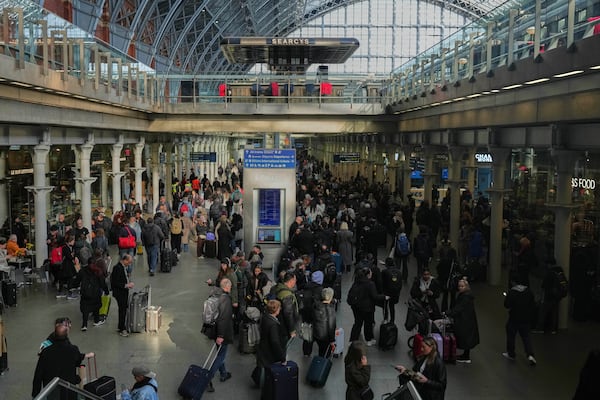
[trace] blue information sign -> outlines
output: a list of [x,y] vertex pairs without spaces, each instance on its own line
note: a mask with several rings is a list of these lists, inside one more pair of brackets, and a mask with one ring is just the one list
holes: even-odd
[[281,225],[281,189],[259,189],[258,214],[258,226],[277,227]]
[[216,152],[191,152],[189,156],[191,162],[216,162]]
[[295,149],[244,149],[244,168],[275,168],[280,169],[289,168],[294,169],[296,162]]

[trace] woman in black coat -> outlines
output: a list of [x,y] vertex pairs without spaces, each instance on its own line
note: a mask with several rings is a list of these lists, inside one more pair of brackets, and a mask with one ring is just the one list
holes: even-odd
[[364,342],[360,341],[353,341],[350,345],[346,356],[344,360],[345,368],[345,380],[347,385],[346,394],[346,400],[361,400],[361,392],[368,388],[370,379],[371,367],[368,363],[366,355],[366,347]]
[[261,339],[258,346],[257,353],[257,365],[260,367],[265,367],[277,362],[286,362],[285,338],[286,334],[282,328],[277,317],[281,309],[281,303],[277,300],[268,300],[266,307],[266,313],[263,314],[260,324],[260,335]]
[[470,350],[479,344],[479,337],[478,324],[474,304],[474,297],[471,292],[469,284],[466,278],[458,281],[458,294],[455,306],[446,312],[446,317],[452,318],[457,342],[457,347],[463,349],[464,353],[456,359],[459,362],[471,363],[470,354]]
[[[356,277],[352,288],[350,289],[348,301],[351,306],[354,316],[355,321],[351,331],[350,342],[357,341],[364,323],[364,336],[367,346],[371,346],[375,344],[373,328],[374,324],[374,319],[375,307],[377,303],[383,304],[385,296],[378,293],[375,284],[371,279],[372,275],[371,269],[367,268],[362,268],[356,272]],[[354,302],[351,298],[354,293],[358,294],[358,300]]]
[[233,252],[231,248],[231,243],[234,237],[230,229],[227,221],[227,217],[223,215],[220,218],[218,223],[215,228],[215,231],[217,239],[217,257],[220,259],[229,258],[232,256]]
[[106,320],[100,319],[99,312],[101,305],[101,297],[103,292],[107,296],[109,292],[106,282],[103,270],[95,264],[90,264],[86,267],[82,268],[79,272],[79,276],[81,280],[80,301],[80,310],[82,314],[82,331],[87,331],[87,324],[90,312],[93,314],[94,326],[102,325]]
[[438,353],[435,339],[428,337],[423,340],[422,347],[422,353],[413,367],[411,373],[407,372],[407,368],[401,365],[394,366],[401,373],[400,380],[412,380],[423,400],[444,400],[445,393],[447,382],[446,368]]

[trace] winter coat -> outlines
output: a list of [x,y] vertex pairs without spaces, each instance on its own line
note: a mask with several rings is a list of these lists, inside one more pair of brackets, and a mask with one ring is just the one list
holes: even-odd
[[535,301],[533,293],[527,286],[521,285],[514,285],[508,292],[504,302],[504,307],[509,310],[509,321],[519,324],[531,322],[535,312]]
[[257,362],[259,366],[268,366],[276,362],[280,362],[285,361],[286,357],[285,340],[285,332],[278,319],[267,313],[262,316],[260,323],[260,335],[261,339],[258,346],[257,353]]
[[218,306],[219,314],[216,321],[216,335],[223,338],[225,344],[232,344],[234,339],[233,318],[233,309],[231,297],[220,288],[215,289],[215,294],[219,294],[219,304]]
[[[447,377],[445,365],[438,355],[431,364],[427,364],[422,373],[429,380],[423,384],[415,382],[414,383],[423,400],[444,400],[444,398],[447,382]],[[415,364],[412,371],[419,371],[423,363],[427,361],[425,356]]]
[[446,315],[454,320],[454,328],[457,341],[457,347],[463,349],[470,349],[478,345],[480,340],[479,336],[478,325],[474,304],[474,297],[470,291],[466,291],[458,294],[455,305],[453,308],[446,312]]
[[47,386],[54,377],[59,377],[64,380],[73,384],[77,384],[81,381],[77,373],[78,368],[86,355],[80,352],[78,347],[70,343],[68,336],[63,337],[54,337],[51,344],[42,350],[38,359],[34,375],[32,393],[33,398],[41,391],[42,386]]
[[332,343],[335,341],[336,319],[336,314],[335,307],[332,303],[316,302],[313,307],[313,336],[316,341]]
[[360,392],[369,385],[371,370],[371,365],[363,366],[356,363],[350,363],[345,365],[345,381],[347,385],[346,394],[346,400],[361,400]]
[[233,252],[231,248],[231,242],[234,238],[234,237],[229,228],[227,223],[219,223],[215,231],[217,239],[218,253],[218,258],[221,259],[232,256]]
[[348,230],[341,230],[337,232],[337,248],[342,258],[343,265],[352,265],[353,261],[353,257],[352,256],[353,252],[352,248],[352,244],[354,236],[352,232]]
[[147,223],[144,227],[142,233],[142,243],[147,247],[158,245],[165,239],[165,235],[158,225],[154,223]]
[[281,311],[279,315],[279,319],[288,337],[292,334],[291,333],[296,331],[299,320],[299,312],[296,297],[293,290],[288,288],[287,286],[282,283],[278,283],[272,290],[276,297],[281,303]]
[[384,298],[384,294],[378,294],[376,287],[374,282],[365,277],[354,283],[361,286],[361,298],[357,305],[354,306],[358,311],[363,312],[375,312],[375,308],[376,304],[383,304]]

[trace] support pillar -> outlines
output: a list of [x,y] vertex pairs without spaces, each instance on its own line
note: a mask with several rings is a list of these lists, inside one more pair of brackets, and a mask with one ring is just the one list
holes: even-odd
[[475,200],[475,190],[475,171],[477,170],[477,166],[475,164],[475,148],[468,148],[467,165],[466,164],[467,171],[467,187]]
[[[73,170],[75,178],[79,178],[80,178],[81,162],[81,158],[80,149],[76,145],[72,145],[71,148],[74,154],[75,158],[75,166]],[[76,179],[74,187],[75,193],[75,199],[81,200],[82,192],[82,186],[80,180]]]
[[121,210],[121,179],[124,175],[124,172],[121,172],[120,167],[120,160],[121,152],[123,148],[123,143],[121,137],[118,143],[112,144],[111,153],[112,162],[111,165],[111,171],[109,174],[112,178],[112,208],[113,216],[117,211]]
[[[572,185],[571,180],[573,173],[573,168],[580,153],[568,150],[552,149],[551,155],[556,165],[557,179],[557,184],[556,203],[551,205],[555,212],[554,254],[557,264],[562,267],[567,278],[570,278],[571,237],[572,215],[572,210],[579,206],[572,204]],[[571,304],[570,295],[559,303],[559,329],[566,329],[568,326],[569,304]]]
[[137,202],[142,207],[144,203],[144,194],[142,191],[142,175],[146,168],[143,168],[142,163],[143,152],[145,147],[145,139],[142,137],[139,142],[135,144],[134,149],[134,168],[132,168],[135,174],[135,178],[134,195]]
[[435,148],[431,146],[424,146],[424,150],[423,154],[425,158],[425,170],[423,174],[424,182],[424,187],[423,200],[428,202],[429,206],[433,206],[432,201],[432,190],[434,179],[437,175],[434,171],[433,165],[435,150]]
[[34,194],[35,240],[35,266],[42,266],[44,261],[48,258],[48,249],[46,244],[47,234],[47,201],[48,193],[54,188],[51,186],[46,186],[46,164],[50,148],[50,143],[41,143],[33,148],[32,158],[33,170],[33,186],[27,186],[26,189]]
[[[504,188],[506,170],[507,168],[507,160],[511,153],[511,149],[507,148],[491,147],[488,149],[492,156],[493,164],[493,186],[488,189],[491,199],[490,222],[489,265],[488,280],[489,284],[495,286],[500,285],[501,281],[502,253],[503,206],[504,198],[504,193],[512,191]],[[471,156],[471,151],[468,155]]]
[[5,182],[6,175],[7,159],[7,151],[0,151],[0,223],[2,223],[8,219],[9,215],[8,204],[9,204],[8,197],[7,186]]
[[173,192],[172,188],[173,180],[173,169],[175,164],[173,149],[173,145],[169,143],[163,145],[164,151],[166,153],[165,168],[164,178],[165,190],[165,197],[167,202],[172,205],[173,203]]
[[465,150],[461,147],[449,147],[449,178],[447,182],[451,191],[450,203],[450,239],[452,243],[459,244],[460,201],[460,182],[461,184],[460,176],[462,164],[462,157]]
[[159,191],[160,169],[161,169],[160,158],[161,148],[159,144],[153,144],[152,149],[153,157],[151,158],[152,172],[152,197],[149,209],[150,213],[154,213],[157,206],[158,206],[160,197]]
[[84,226],[91,230],[92,213],[91,210],[91,184],[97,179],[91,177],[90,168],[90,163],[91,153],[94,147],[94,138],[91,133],[89,138],[84,144],[79,146],[80,154],[80,178],[75,179],[81,183],[81,213]]
[[101,202],[103,207],[107,207],[109,203],[108,186],[108,171],[107,166],[104,162],[101,166]]

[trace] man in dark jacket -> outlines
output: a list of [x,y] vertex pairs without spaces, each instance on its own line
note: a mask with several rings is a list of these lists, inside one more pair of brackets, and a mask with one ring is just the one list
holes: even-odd
[[518,281],[512,280],[513,287],[507,292],[504,302],[504,307],[509,310],[509,317],[506,326],[506,332],[507,336],[506,347],[507,351],[501,354],[506,358],[512,361],[515,361],[515,340],[517,333],[521,336],[530,366],[535,366],[536,362],[530,337],[531,323],[535,308],[535,302],[533,294],[529,287],[519,283]]
[[393,258],[387,258],[385,262],[386,268],[382,272],[383,295],[390,297],[389,299],[384,305],[384,314],[387,315],[386,304],[389,309],[389,314],[390,322],[395,322],[395,306],[399,301],[399,297],[402,286],[402,274],[400,269],[396,265]]
[[272,292],[282,305],[282,311],[279,316],[280,321],[288,339],[296,336],[296,332],[299,321],[299,313],[298,306],[295,294],[293,290],[296,284],[296,277],[294,273],[289,271],[284,274],[282,281],[275,286],[272,290]]
[[257,356],[257,365],[260,367],[265,367],[277,362],[285,363],[286,359],[285,338],[285,333],[278,319],[278,316],[281,310],[281,303],[276,300],[268,300],[266,307],[266,313],[262,316],[260,324],[260,335],[261,339],[258,347]]
[[151,217],[149,217],[146,224],[143,229],[142,234],[142,242],[146,249],[150,276],[153,276],[157,266],[160,246],[165,237],[163,231],[156,225]]
[[[68,335],[71,326],[71,322],[69,318],[58,318],[55,322],[54,332],[42,344],[34,375],[32,393],[32,397],[36,397],[40,392],[43,386],[47,386],[51,382],[53,378],[58,377],[73,384],[77,384],[81,381],[77,373],[78,367],[85,358],[93,357],[95,353],[88,353],[84,354],[80,352],[78,347],[70,342]],[[61,394],[61,399],[73,399],[77,398],[76,393],[72,398],[66,392]]]
[[[234,338],[233,321],[233,306],[232,299],[230,295],[232,287],[232,282],[226,278],[220,280],[220,289],[216,289],[215,294],[219,296],[218,315],[215,326],[216,332],[215,344],[219,347],[217,355],[213,364],[210,370],[210,374],[211,380],[218,370],[220,374],[220,381],[224,382],[232,377],[231,373],[227,371],[225,364],[225,360],[227,353],[228,345],[232,343]],[[214,391],[211,381],[209,387],[208,391]]]
[[334,304],[332,303],[334,295],[334,290],[331,288],[326,288],[322,290],[321,301],[316,301],[312,309],[313,313],[313,339],[317,342],[319,351],[319,356],[326,357],[329,348],[335,343],[336,319],[336,313]]
[[111,286],[113,296],[116,300],[118,305],[118,330],[120,335],[124,337],[128,337],[128,332],[126,326],[126,318],[128,306],[129,289],[134,287],[134,282],[129,282],[128,277],[126,272],[129,265],[134,261],[130,254],[124,254],[119,262],[114,267],[110,276]]
[[[384,299],[384,295],[378,293],[376,289],[375,284],[372,280],[372,271],[368,268],[362,268],[356,272],[356,277],[353,286],[350,290],[348,296],[348,302],[351,306],[354,316],[354,323],[351,330],[350,343],[359,339],[360,332],[364,324],[364,336],[367,346],[371,346],[376,344],[373,331],[375,306],[377,302],[383,304]],[[350,299],[357,292],[357,300]]]

